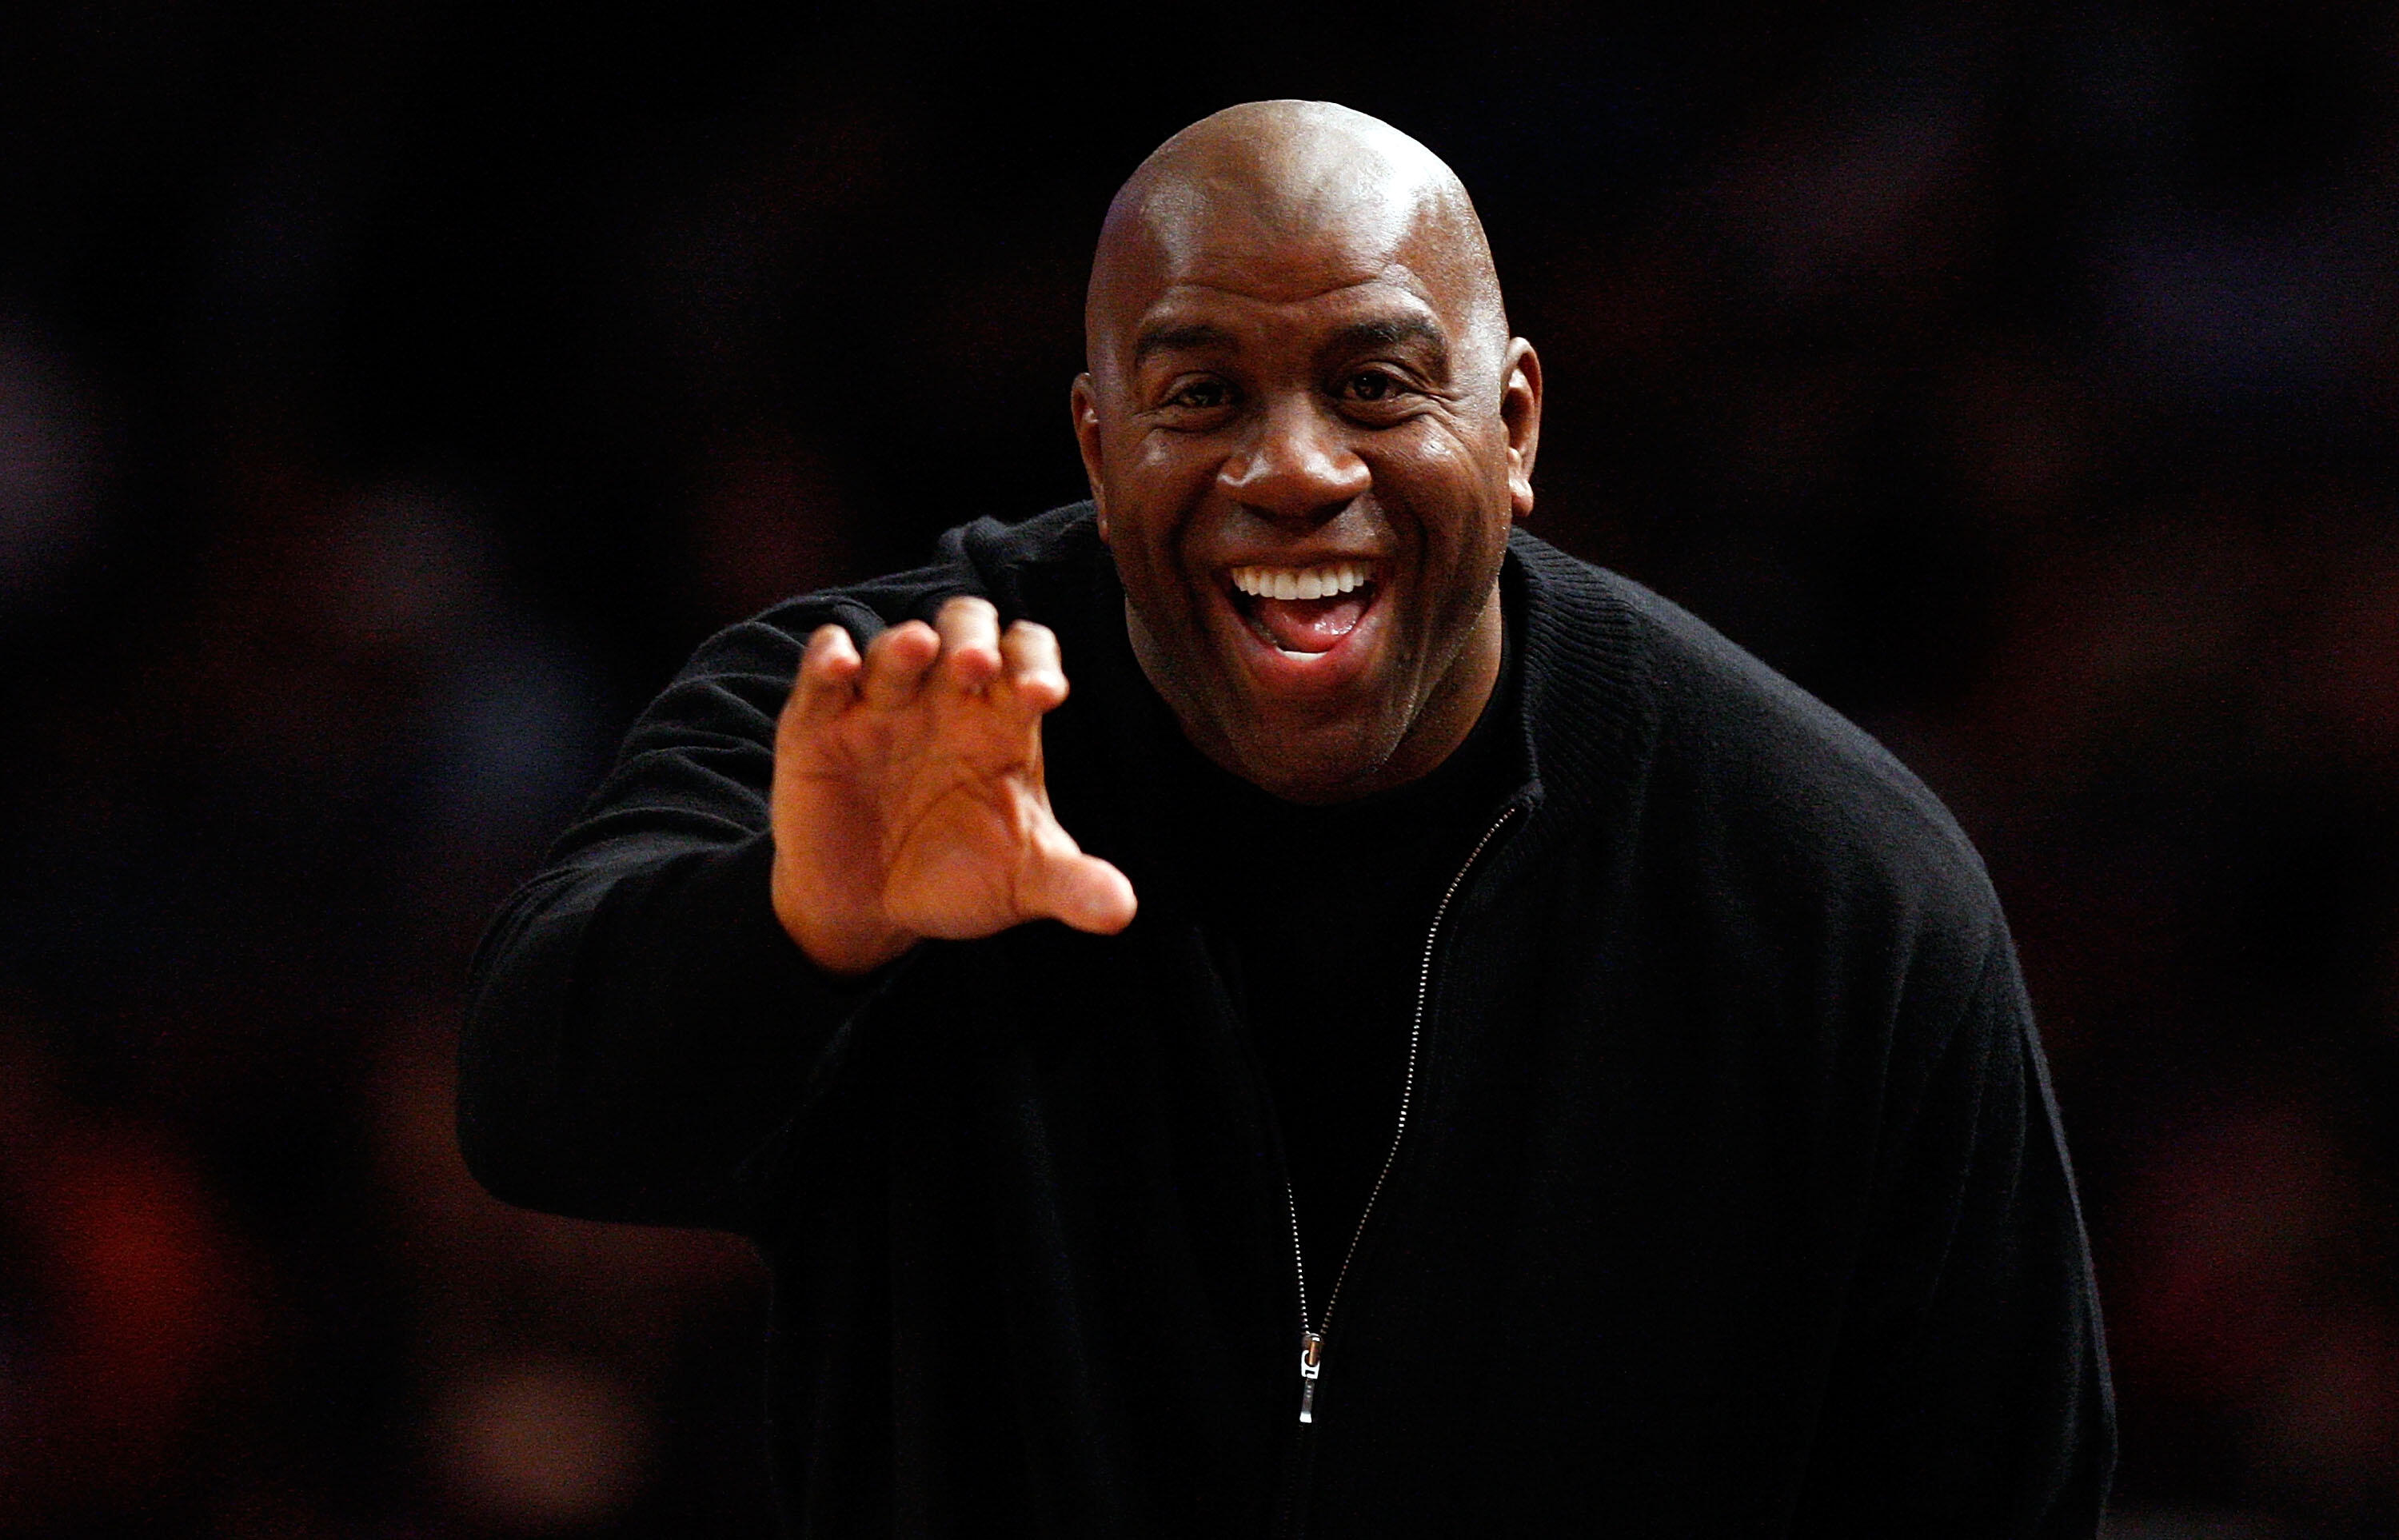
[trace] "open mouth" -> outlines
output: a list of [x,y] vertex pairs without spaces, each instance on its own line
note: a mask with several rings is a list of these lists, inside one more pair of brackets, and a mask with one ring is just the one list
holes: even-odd
[[1374,602],[1376,588],[1372,562],[1337,561],[1308,567],[1240,566],[1230,571],[1231,601],[1238,615],[1261,641],[1291,658],[1307,658],[1329,652],[1356,628]]

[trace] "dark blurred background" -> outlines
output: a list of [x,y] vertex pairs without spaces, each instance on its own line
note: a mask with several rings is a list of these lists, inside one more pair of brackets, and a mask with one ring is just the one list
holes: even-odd
[[14,5],[0,26],[0,1532],[31,1536],[723,1536],[767,1529],[757,1423],[761,1272],[738,1241],[557,1222],[500,1208],[471,1186],[451,1143],[451,1060],[466,961],[481,923],[590,785],[628,717],[704,634],[784,593],[919,561],[941,527],[1080,495],[1065,411],[1089,246],[1112,187],[1168,131],[1233,100],[1321,95],[1389,117],[1456,164],[1486,214],[1518,329],[1543,347],[1552,387],[1535,530],[1676,597],[1880,735],[1953,804],[1985,850],[2014,919],[2083,1180],[2122,1401],[2121,1537],[2399,1535],[2399,14],[2384,5],[1755,7],[1705,0],[1605,22],[1576,5],[1178,13],[1181,23],[894,5],[870,25],[797,7],[123,3]]

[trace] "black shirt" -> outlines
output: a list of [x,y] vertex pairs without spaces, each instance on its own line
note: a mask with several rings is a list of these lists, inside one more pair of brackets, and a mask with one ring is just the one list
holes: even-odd
[[1174,761],[1191,837],[1186,855],[1204,926],[1249,1030],[1271,1095],[1288,1169],[1305,1266],[1309,1325],[1319,1325],[1396,1132],[1425,948],[1441,897],[1520,779],[1506,747],[1516,722],[1513,640],[1508,641],[1492,696],[1465,742],[1429,776],[1354,801],[1323,806],[1289,803],[1225,770],[1185,744]]

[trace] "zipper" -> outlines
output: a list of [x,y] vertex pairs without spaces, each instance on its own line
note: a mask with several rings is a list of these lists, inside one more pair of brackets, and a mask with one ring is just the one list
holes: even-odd
[[1485,831],[1446,886],[1428,928],[1422,953],[1402,1096],[1394,1136],[1321,1314],[1312,1318],[1308,1305],[1306,1266],[1297,1225],[1295,1197],[1286,1181],[1286,1200],[1298,1287],[1302,1391],[1297,1422],[1312,1425],[1314,1399],[1322,1371],[1326,1337],[1334,1311],[1376,1204],[1394,1168],[1404,1138],[1411,1111],[1421,1041],[1427,1016],[1436,947],[1442,925],[1471,871],[1491,843],[1517,814],[1521,805],[1511,802]]

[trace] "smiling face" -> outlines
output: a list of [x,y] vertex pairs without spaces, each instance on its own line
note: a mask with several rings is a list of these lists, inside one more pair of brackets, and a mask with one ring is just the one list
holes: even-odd
[[1125,591],[1134,651],[1195,745],[1235,774],[1297,802],[1335,802],[1416,778],[1463,741],[1493,689],[1501,654],[1498,575],[1511,520],[1527,511],[1539,404],[1539,366],[1528,344],[1507,337],[1479,228],[1456,180],[1420,146],[1369,118],[1312,103],[1261,103],[1220,114],[1169,142],[1117,198],[1095,264],[1088,324],[1091,369],[1074,386],[1075,428]]

